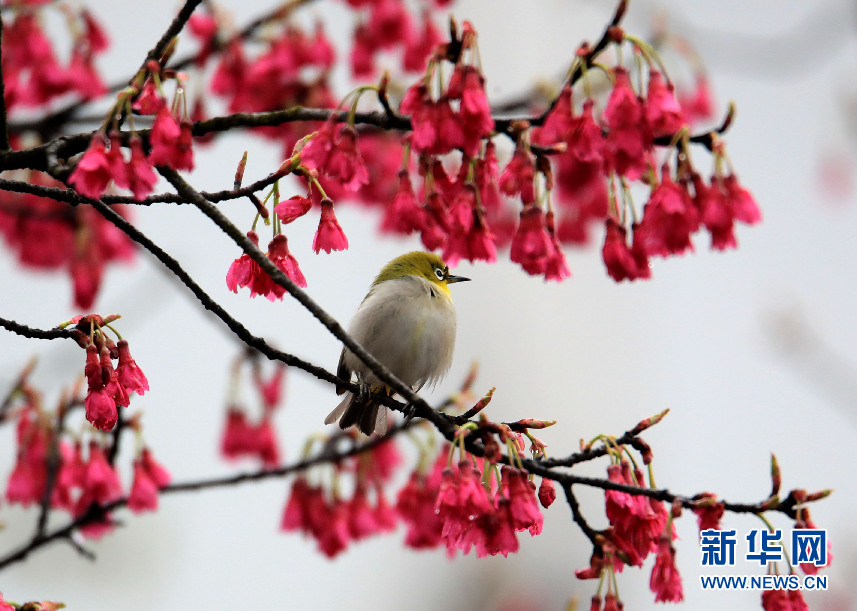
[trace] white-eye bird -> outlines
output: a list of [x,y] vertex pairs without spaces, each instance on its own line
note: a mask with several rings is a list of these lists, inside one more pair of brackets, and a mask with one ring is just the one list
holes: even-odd
[[[441,257],[431,253],[415,251],[397,257],[384,266],[372,284],[349,326],[349,334],[401,381],[417,391],[426,384],[434,384],[446,374],[451,364],[456,332],[456,315],[448,284],[470,279],[452,275]],[[355,354],[343,347],[336,373],[340,378],[350,379],[353,372],[364,391],[356,395],[348,391],[341,402],[325,419],[326,425],[338,421],[343,430],[355,424],[364,434],[385,434],[387,427],[387,408],[376,403],[366,391],[390,393],[389,389]],[[337,395],[346,392],[342,387],[337,387]]]

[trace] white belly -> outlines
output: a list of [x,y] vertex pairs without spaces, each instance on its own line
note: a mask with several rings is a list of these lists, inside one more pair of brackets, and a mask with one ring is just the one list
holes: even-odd
[[[427,383],[433,384],[445,375],[451,364],[455,338],[456,324],[454,307],[448,294],[428,281],[414,276],[405,276],[379,284],[362,303],[350,325],[349,333],[396,376],[407,385],[418,388]],[[380,381],[347,349],[343,360],[350,371],[360,372],[370,385],[375,386]]]

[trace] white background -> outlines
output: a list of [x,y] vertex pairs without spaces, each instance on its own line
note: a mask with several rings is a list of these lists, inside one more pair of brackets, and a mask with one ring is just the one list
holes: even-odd
[[[711,489],[730,501],[758,501],[769,492],[769,452],[779,456],[784,488],[836,488],[836,494],[812,509],[817,525],[828,528],[836,558],[828,573],[833,591],[807,596],[813,609],[850,609],[848,578],[855,573],[853,455],[857,434],[855,247],[855,197],[833,198],[818,180],[820,160],[832,156],[854,173],[855,15],[850,2],[700,0],[673,6],[634,1],[625,26],[645,36],[660,9],[669,9],[672,26],[694,39],[708,67],[721,110],[731,98],[739,111],[727,138],[730,157],[763,210],[764,224],[739,230],[739,250],[712,254],[701,235],[694,256],[655,262],[652,282],[616,285],[605,274],[597,247],[567,252],[574,276],[557,286],[526,275],[503,257],[497,265],[462,265],[456,270],[475,282],[453,287],[460,324],[453,371],[432,396],[440,398],[459,384],[472,360],[481,362],[477,393],[498,386],[489,414],[495,419],[542,418],[560,421],[543,436],[557,456],[599,433],[619,434],[642,418],[670,407],[670,417],[644,436],[654,448],[657,483],[683,495]],[[558,609],[576,594],[586,609],[596,584],[576,581],[572,571],[586,565],[591,548],[561,498],[545,515],[545,532],[537,538],[521,537],[521,552],[507,559],[447,558],[442,550],[419,554],[402,548],[403,531],[354,545],[332,563],[318,553],[313,542],[277,531],[289,482],[274,480],[234,488],[165,497],[156,515],[117,514],[127,527],[91,546],[98,560],[91,563],[59,543],[0,574],[0,589],[9,600],[50,599],[65,601],[71,610],[189,608]],[[217,456],[228,365],[240,347],[144,252],[133,267],[110,267],[95,311],[124,315],[119,324],[153,389],[132,406],[143,409],[146,441],[179,482],[237,471]],[[613,2],[460,2],[455,16],[471,19],[478,31],[490,97],[500,101],[563,72],[579,41],[597,39],[613,8]],[[226,292],[223,276],[238,250],[192,208],[162,205],[136,211],[136,224],[180,260],[205,289],[250,328],[288,351],[333,369],[340,347],[311,317],[287,299],[273,304]],[[336,209],[352,245],[348,252],[316,256],[310,252],[314,221],[300,220],[287,234],[318,302],[342,322],[347,322],[377,270],[386,260],[418,245],[416,240],[377,239],[376,219],[355,206]],[[101,65],[111,82],[138,64],[174,15],[175,2],[98,2],[90,3],[115,42]],[[4,247],[0,256],[0,316],[47,329],[72,315],[69,280],[65,276],[21,274]],[[0,337],[0,391],[7,388],[30,355],[41,358],[34,380],[51,404],[82,370],[84,352],[70,343],[34,342],[4,332]],[[278,166],[280,151],[245,135],[230,134],[198,154],[192,183],[203,189],[229,188],[241,151],[250,149],[245,183],[263,176]],[[299,372],[291,372],[277,426],[287,460],[296,457],[307,434],[322,429],[322,419],[337,401],[328,387]],[[688,609],[759,609],[758,592],[701,592],[695,519],[689,514],[679,522],[678,556]],[[14,548],[31,535],[36,513],[0,505],[0,551]],[[644,570],[627,570],[618,580],[627,609],[652,608],[648,582],[651,559]],[[329,31],[344,50],[349,30],[340,5],[318,1],[301,16],[336,19]],[[271,7],[271,1],[223,2],[241,25]],[[13,467],[13,430],[0,430],[0,482]],[[594,526],[604,526],[602,493],[580,491]],[[247,228],[253,214],[247,201],[222,206],[234,221]],[[723,524],[742,533],[762,525],[755,518],[728,516]],[[759,574],[761,569],[739,563],[732,574]],[[579,473],[604,474],[602,462]],[[789,530],[789,520],[773,515],[775,525]],[[706,169],[705,153],[698,151],[695,161]]]

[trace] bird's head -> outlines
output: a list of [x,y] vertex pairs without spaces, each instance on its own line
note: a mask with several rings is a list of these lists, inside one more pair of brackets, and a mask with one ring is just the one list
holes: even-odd
[[401,255],[384,266],[373,283],[373,287],[383,282],[405,276],[416,276],[430,282],[449,294],[448,284],[471,280],[466,277],[451,275],[448,267],[441,257],[435,254],[421,251],[415,251]]

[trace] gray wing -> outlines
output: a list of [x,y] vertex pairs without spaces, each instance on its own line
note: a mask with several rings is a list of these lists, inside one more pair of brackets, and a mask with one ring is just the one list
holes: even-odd
[[[349,380],[351,379],[351,370],[345,365],[345,354],[346,348],[343,347],[338,364],[336,374],[338,378]],[[337,384],[336,390],[336,394],[341,395],[346,392],[345,388]]]

